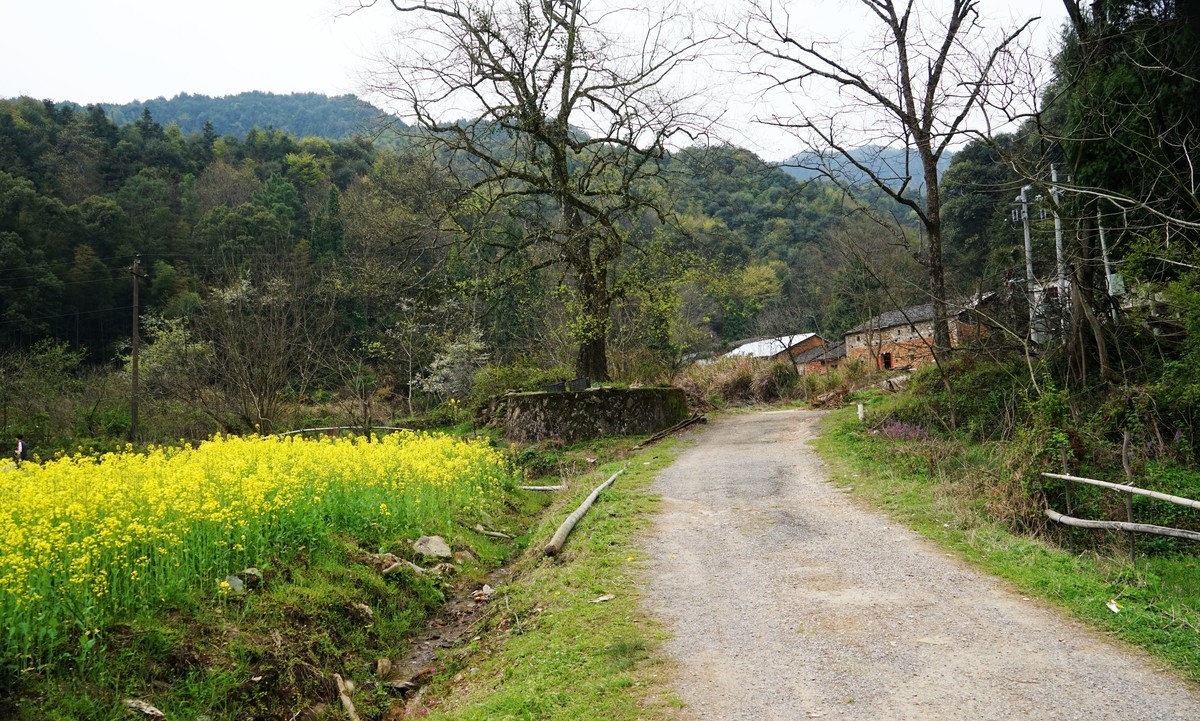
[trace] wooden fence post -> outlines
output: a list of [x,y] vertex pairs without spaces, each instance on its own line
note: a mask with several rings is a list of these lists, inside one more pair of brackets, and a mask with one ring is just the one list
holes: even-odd
[[[1065,492],[1065,497],[1068,517],[1074,515],[1071,496],[1071,484],[1068,482],[1064,484]],[[1069,474],[1067,455],[1067,450],[1063,447],[1060,451],[1062,471],[1063,476]],[[1069,551],[1073,554],[1075,553],[1074,542],[1074,534],[1071,528],[1067,527],[1066,531],[1068,538]]]
[[[1126,475],[1127,485],[1134,486],[1134,479],[1130,455],[1130,434],[1127,428],[1123,433],[1122,456],[1122,464]],[[1136,534],[1130,531],[1129,536],[1131,565],[1136,571]],[[1125,502],[1128,522],[1132,524],[1134,520],[1132,505],[1133,494],[1127,492]]]

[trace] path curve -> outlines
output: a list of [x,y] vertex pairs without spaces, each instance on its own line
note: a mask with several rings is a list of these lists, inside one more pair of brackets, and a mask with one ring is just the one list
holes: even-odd
[[654,483],[664,505],[644,546],[650,559],[649,608],[674,633],[667,649],[681,666],[675,689],[686,704],[682,716],[689,719],[997,720],[1159,721],[1200,719],[1200,692],[1146,658],[1044,605],[1021,597],[1002,581],[973,570],[913,532],[855,504],[828,482],[824,467],[807,443],[817,434],[818,412],[785,411],[749,414],[715,421]]

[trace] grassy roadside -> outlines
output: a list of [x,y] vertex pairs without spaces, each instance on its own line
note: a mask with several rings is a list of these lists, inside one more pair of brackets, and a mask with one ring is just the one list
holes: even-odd
[[[640,604],[641,561],[635,540],[649,525],[659,502],[648,490],[654,474],[671,463],[681,447],[678,441],[671,440],[604,465],[579,478],[530,533],[530,547],[513,566],[517,581],[503,588],[492,602],[491,614],[473,642],[444,656],[438,676],[416,704],[409,704],[409,716],[436,719],[603,719],[611,721],[673,718],[681,704],[669,689],[671,666],[659,650],[665,632],[644,613]],[[559,558],[545,558],[540,551],[562,521],[598,484],[623,467],[628,468],[599,498],[575,529]]]
[[[1140,556],[1133,567],[1125,555],[1088,552],[1076,555],[1051,544],[1016,534],[987,518],[988,482],[1003,472],[999,465],[1000,452],[995,448],[958,446],[931,471],[919,442],[884,441],[863,433],[852,407],[829,415],[817,448],[829,465],[832,482],[852,490],[853,495],[986,571],[1008,580],[1022,593],[1051,603],[1106,633],[1141,648],[1166,661],[1191,681],[1200,681],[1200,559],[1193,555]],[[1109,609],[1109,601],[1117,602],[1119,614]]]

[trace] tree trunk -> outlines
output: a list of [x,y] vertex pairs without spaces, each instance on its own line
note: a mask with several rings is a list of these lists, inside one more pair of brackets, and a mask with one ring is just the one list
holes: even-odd
[[576,362],[576,374],[580,377],[585,377],[595,381],[609,381],[606,356],[606,342],[604,337],[582,341],[580,345]]
[[940,215],[940,203],[937,158],[933,155],[928,138],[918,144],[918,148],[924,173],[926,200],[926,219],[924,224],[927,232],[928,252],[929,284],[933,314],[933,350],[936,360],[941,361],[948,359],[951,346],[946,298],[942,244],[942,223]]
[[605,381],[610,380],[607,367],[607,336],[609,325],[611,298],[607,284],[607,273],[604,267],[598,268],[578,269],[577,274],[584,316],[575,320],[580,329],[579,338],[579,347],[576,363],[576,374],[580,377],[586,377],[596,381]]

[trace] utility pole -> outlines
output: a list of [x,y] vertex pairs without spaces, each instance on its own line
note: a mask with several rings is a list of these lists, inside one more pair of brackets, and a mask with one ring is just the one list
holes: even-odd
[[140,259],[140,254],[136,254],[130,271],[132,276],[132,325],[131,348],[131,378],[130,427],[128,441],[133,442],[138,438],[138,376],[139,342],[139,280],[146,275],[139,273]]
[[1020,194],[1016,200],[1021,206],[1020,212],[1023,225],[1026,271],[1026,287],[1029,294],[1030,314],[1030,337],[1035,342],[1040,342],[1040,335],[1036,328],[1036,323],[1041,294],[1037,288],[1033,269],[1031,231],[1028,194],[1033,186],[1027,185],[1022,187]]
[[1118,290],[1114,287],[1116,279],[1112,271],[1101,210],[1097,206],[1097,225],[1101,247],[1103,264],[1105,273],[1106,285],[1107,293],[1112,303],[1111,313],[1114,323],[1118,321],[1118,317],[1117,304],[1115,300]]
[[1051,183],[1052,208],[1054,219],[1056,249],[1058,296],[1061,312],[1061,322],[1065,329],[1067,307],[1066,266],[1064,254],[1064,246],[1062,222],[1059,208],[1061,196],[1061,190],[1057,184],[1058,179],[1056,166],[1051,164]]

